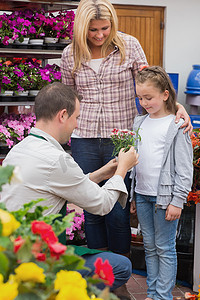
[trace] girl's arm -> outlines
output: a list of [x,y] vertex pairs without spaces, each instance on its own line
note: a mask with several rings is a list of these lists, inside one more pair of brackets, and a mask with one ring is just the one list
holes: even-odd
[[168,221],[172,221],[180,218],[182,210],[182,208],[177,207],[171,204],[169,204],[169,206],[167,208],[165,218]]
[[178,110],[176,114],[176,118],[175,121],[177,124],[180,119],[181,118],[182,118],[186,121],[182,124],[181,128],[182,128],[186,127],[183,133],[187,133],[185,132],[189,131],[189,135],[191,135],[192,134],[193,126],[192,126],[190,118],[184,107],[179,103],[177,103],[177,106]]

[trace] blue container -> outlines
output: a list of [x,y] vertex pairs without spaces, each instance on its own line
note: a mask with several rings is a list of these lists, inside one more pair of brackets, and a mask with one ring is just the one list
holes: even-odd
[[174,88],[176,92],[177,95],[178,93],[178,88],[179,74],[177,73],[168,73],[169,76],[172,82]]
[[189,74],[186,85],[186,89],[185,94],[198,95],[200,95],[200,65],[193,65],[193,69]]
[[193,126],[194,130],[196,128],[200,128],[200,115],[189,115],[191,120],[191,122]]

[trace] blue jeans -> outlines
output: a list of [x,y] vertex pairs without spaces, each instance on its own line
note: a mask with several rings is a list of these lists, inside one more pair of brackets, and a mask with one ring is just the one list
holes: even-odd
[[[124,209],[122,209],[121,205],[117,202],[111,212],[104,216],[94,215],[84,211],[85,217],[85,230],[88,247],[94,249],[109,247],[107,248],[114,252],[122,254],[128,253],[130,250],[131,235],[130,224],[129,201]],[[114,146],[110,139],[88,138],[71,138],[71,146],[72,156],[82,169],[85,174],[92,172],[100,168],[113,158],[112,154]],[[130,180],[127,174],[125,181],[128,191],[130,190]],[[106,182],[101,182],[100,185],[101,186]]]
[[147,283],[148,287],[147,292],[147,296],[155,300],[173,300],[172,292],[176,281],[177,266],[176,243],[176,231],[178,223],[178,220],[172,221],[166,221],[165,218],[166,209],[159,209],[155,210],[156,197],[152,196],[147,196],[136,193],[136,206],[138,219],[140,224],[143,237],[145,252],[145,256],[147,271]]
[[[94,273],[94,263],[98,257],[102,258],[103,262],[107,259],[112,267],[115,280],[111,288],[109,289],[112,291],[126,283],[129,279],[131,275],[132,271],[132,265],[130,261],[127,257],[118,254],[107,252],[101,252],[101,253],[89,255],[91,254],[89,254],[81,256],[86,260],[85,262],[85,266],[91,269],[89,270],[79,270],[79,271],[83,277],[88,276],[92,276]],[[102,283],[97,285],[98,288],[101,289],[105,288],[105,285]]]

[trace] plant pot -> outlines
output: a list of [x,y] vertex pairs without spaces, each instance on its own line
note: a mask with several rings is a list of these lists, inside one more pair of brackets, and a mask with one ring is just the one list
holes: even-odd
[[29,96],[35,96],[33,97],[37,96],[37,95],[39,91],[40,90],[30,90],[29,92]]
[[13,44],[14,42],[14,40],[10,38],[8,41],[9,44]]
[[13,96],[13,91],[8,90],[3,93],[0,93],[0,96],[6,96],[4,97],[8,96],[9,97]]
[[44,40],[46,44],[51,43],[57,43],[58,42],[58,38],[50,37],[45,37]]
[[18,38],[15,40],[15,43],[18,44],[23,44],[24,45],[29,43],[29,36],[28,38],[24,38],[24,41],[22,42],[20,42]]
[[23,97],[27,97],[29,92],[30,91],[18,91],[14,92],[15,97],[16,96]]
[[70,44],[71,42],[71,40],[69,39],[59,39],[59,43],[64,44]]
[[44,41],[43,39],[30,39],[29,42],[29,44],[34,45],[43,45]]

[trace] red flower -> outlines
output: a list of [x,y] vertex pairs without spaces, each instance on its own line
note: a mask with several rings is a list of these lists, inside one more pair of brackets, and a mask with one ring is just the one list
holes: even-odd
[[186,299],[194,300],[198,298],[197,295],[193,294],[189,293],[191,292],[186,292],[184,296],[185,296],[185,300]]
[[14,242],[14,253],[16,253],[21,247],[25,242],[24,238],[23,240],[21,236],[20,236],[16,238]]
[[39,261],[45,261],[46,259],[46,254],[44,253],[37,253],[35,256],[35,258]]
[[58,238],[55,234],[53,230],[51,229],[52,230],[47,230],[42,232],[41,235],[41,237],[43,240],[44,241],[49,245],[50,244],[56,243],[58,242]]
[[54,243],[51,244],[51,243],[48,244],[51,254],[52,257],[56,257],[56,259],[59,259],[60,255],[64,254],[67,248],[68,247],[58,242]]
[[53,230],[51,225],[47,224],[43,221],[33,221],[31,225],[31,229],[34,234],[39,234],[44,241],[48,244],[50,243],[54,243],[58,242],[58,239]]
[[200,190],[198,190],[194,192],[189,192],[188,196],[187,201],[193,201],[196,203],[194,204],[200,203]]
[[94,264],[95,268],[95,272],[99,277],[99,278],[103,279],[105,284],[108,285],[112,286],[112,285],[114,281],[114,276],[112,266],[110,265],[108,260],[104,260],[106,261],[103,263],[102,258],[97,258],[97,259]]
[[35,243],[32,246],[32,247],[31,251],[33,255],[34,255],[37,260],[41,261],[45,261],[46,259],[46,254],[45,254],[41,252],[42,250],[42,241],[38,239],[37,239]]
[[31,224],[31,229],[34,234],[40,234],[41,236],[42,232],[50,230],[52,230],[52,229],[51,225],[47,224],[43,221],[33,221]]

